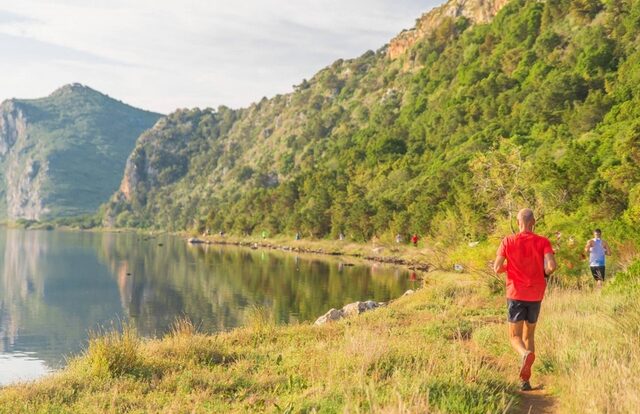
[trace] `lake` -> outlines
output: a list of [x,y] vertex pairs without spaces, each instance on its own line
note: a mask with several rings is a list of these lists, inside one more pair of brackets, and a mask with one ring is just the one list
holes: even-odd
[[89,333],[119,326],[122,322],[130,322],[144,337],[158,337],[167,332],[177,317],[188,317],[203,331],[213,333],[241,326],[252,308],[265,307],[278,324],[312,321],[332,307],[337,308],[354,301],[371,299],[383,302],[396,297],[415,285],[408,272],[400,268],[326,256],[317,256],[216,245],[190,246],[181,238],[165,235],[153,237],[130,233],[107,233],[15,230],[0,228],[0,385],[36,378],[64,366],[65,358],[78,354],[86,346]]

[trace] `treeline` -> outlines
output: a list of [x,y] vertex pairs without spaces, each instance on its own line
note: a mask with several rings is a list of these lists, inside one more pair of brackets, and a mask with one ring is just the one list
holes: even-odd
[[383,49],[348,61],[339,61],[297,86],[294,93],[263,100],[244,110],[182,110],[168,116],[164,124],[142,136],[126,170],[130,194],[117,193],[106,208],[106,220],[115,225],[251,234],[266,231],[272,234],[301,232],[304,236],[335,237],[341,232],[356,240],[415,232],[434,235],[446,243],[481,240],[499,229],[506,229],[514,213],[522,206],[532,206],[540,216],[542,229],[586,235],[594,222],[620,238],[639,238],[640,211],[640,1],[554,0],[544,1],[513,0],[489,24],[472,26],[463,19],[445,19],[430,36],[417,43],[404,57],[391,62]]

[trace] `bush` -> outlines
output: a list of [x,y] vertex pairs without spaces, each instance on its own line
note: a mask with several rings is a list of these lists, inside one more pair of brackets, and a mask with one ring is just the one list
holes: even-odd
[[640,259],[638,259],[630,265],[626,270],[627,271],[617,273],[611,282],[607,286],[607,290],[614,292],[632,294],[636,295],[640,290]]
[[140,339],[135,328],[131,325],[125,325],[121,331],[115,329],[111,332],[102,335],[94,333],[90,339],[84,362],[88,365],[88,369],[92,375],[100,377],[107,377],[111,378],[125,376],[131,376],[137,378],[148,377],[150,373],[146,368],[140,352]]

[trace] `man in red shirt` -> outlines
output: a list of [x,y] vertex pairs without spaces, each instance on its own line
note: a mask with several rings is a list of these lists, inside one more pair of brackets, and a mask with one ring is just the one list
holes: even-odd
[[546,286],[546,278],[555,271],[557,266],[555,261],[554,252],[548,239],[533,233],[535,222],[533,211],[529,209],[524,209],[519,211],[517,218],[520,232],[504,238],[497,252],[494,268],[496,273],[507,273],[506,286],[508,311],[509,333],[511,344],[521,357],[520,377],[522,390],[532,390],[529,381],[531,374],[531,368],[535,359],[535,348],[534,335],[540,309]]

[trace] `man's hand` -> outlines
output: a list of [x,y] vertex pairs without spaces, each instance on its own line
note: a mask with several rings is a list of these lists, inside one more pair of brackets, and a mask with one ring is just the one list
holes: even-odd
[[546,253],[544,257],[544,267],[544,271],[546,276],[550,276],[557,268],[557,264],[555,259],[555,255],[552,253]]
[[593,240],[589,240],[586,245],[584,249],[585,254],[590,252],[592,247],[593,247]]

